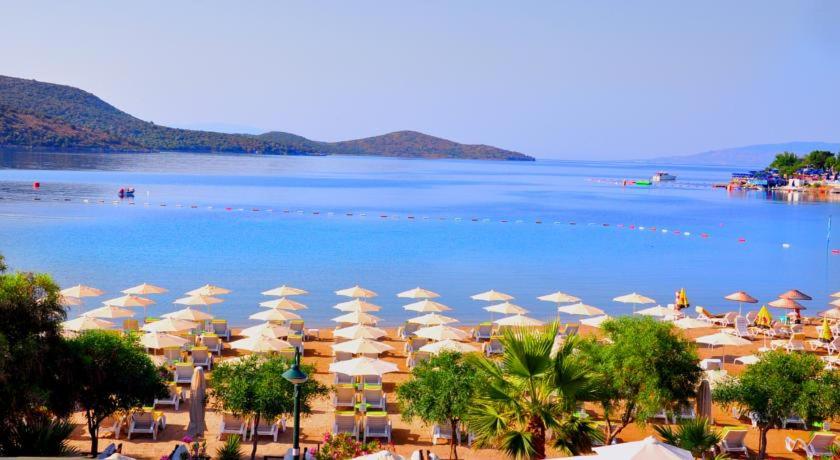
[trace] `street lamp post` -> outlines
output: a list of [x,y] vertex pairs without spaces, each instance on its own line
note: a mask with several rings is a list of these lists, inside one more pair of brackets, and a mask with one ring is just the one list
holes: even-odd
[[300,388],[308,379],[308,375],[300,369],[300,351],[296,347],[294,363],[291,368],[282,374],[282,377],[294,385],[294,415],[293,446],[292,451],[294,460],[301,460],[299,443],[300,427]]

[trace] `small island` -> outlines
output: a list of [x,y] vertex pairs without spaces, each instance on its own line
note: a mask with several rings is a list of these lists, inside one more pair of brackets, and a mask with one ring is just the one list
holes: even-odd
[[815,150],[801,157],[795,153],[786,151],[776,155],[772,163],[766,169],[749,171],[745,173],[733,173],[730,182],[718,186],[724,186],[729,190],[761,190],[791,192],[807,192],[811,194],[829,196],[836,195],[840,197],[840,153],[836,154],[823,150]]

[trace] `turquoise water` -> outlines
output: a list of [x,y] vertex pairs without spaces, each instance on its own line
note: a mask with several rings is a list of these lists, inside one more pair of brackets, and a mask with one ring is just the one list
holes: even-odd
[[[106,296],[86,303],[86,309],[130,286],[146,281],[170,288],[149,311],[154,315],[175,309],[171,302],[183,292],[209,282],[234,290],[214,312],[239,324],[250,324],[246,316],[259,310],[260,291],[285,283],[310,290],[304,315],[309,324],[325,325],[340,312],[329,307],[342,300],[332,292],[358,283],[378,292],[385,326],[409,317],[394,294],[419,285],[442,293],[441,301],[456,309],[451,314],[466,323],[488,319],[483,303],[470,300],[469,295],[492,288],[509,292],[537,318],[554,318],[554,307],[535,298],[560,289],[614,314],[629,313],[631,306],[612,302],[611,298],[636,290],[665,304],[673,301],[675,289],[686,287],[691,301],[719,312],[734,307],[721,297],[735,290],[745,290],[765,302],[794,287],[814,296],[810,311],[825,309],[829,293],[840,290],[840,257],[830,253],[840,245],[837,217],[832,232],[828,230],[829,217],[840,209],[837,203],[820,203],[755,193],[728,193],[709,185],[726,181],[731,171],[725,168],[582,162],[540,161],[535,163],[443,161],[334,157],[282,157],[185,154],[56,154],[0,153],[0,250],[14,269],[51,272],[62,285],[85,283],[106,290]],[[621,187],[621,179],[644,179],[661,168],[679,176],[676,184],[648,187]],[[129,185],[138,189],[135,200],[117,200],[116,190]]]

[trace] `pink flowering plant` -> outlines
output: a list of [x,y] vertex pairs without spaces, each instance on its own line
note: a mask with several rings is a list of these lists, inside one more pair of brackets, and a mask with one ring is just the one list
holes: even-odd
[[372,440],[364,443],[359,441],[345,433],[334,435],[328,433],[324,435],[323,443],[315,454],[315,460],[343,460],[352,458],[377,452],[382,450],[382,444],[377,440]]

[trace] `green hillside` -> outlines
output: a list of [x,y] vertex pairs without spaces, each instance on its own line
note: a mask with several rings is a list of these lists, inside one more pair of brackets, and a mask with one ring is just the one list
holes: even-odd
[[73,87],[4,76],[0,76],[0,148],[12,148],[101,151],[177,151],[315,155],[330,154],[405,157],[516,160],[534,160],[526,155],[485,145],[466,145],[412,131],[404,131],[363,139],[331,143],[314,141],[291,133],[273,132],[260,135],[234,134],[171,128],[144,121],[120,110],[90,93]]

